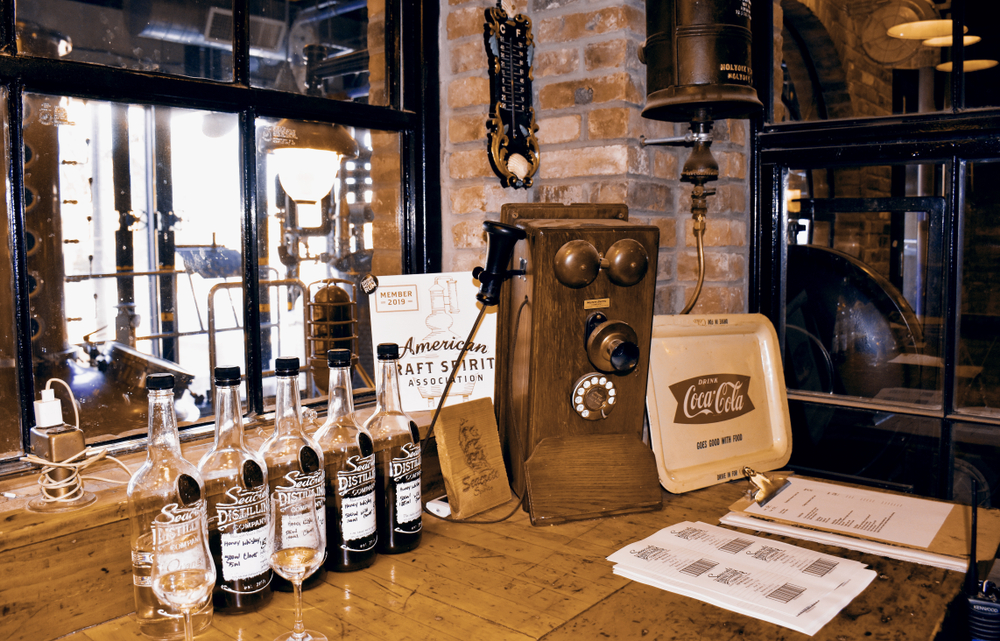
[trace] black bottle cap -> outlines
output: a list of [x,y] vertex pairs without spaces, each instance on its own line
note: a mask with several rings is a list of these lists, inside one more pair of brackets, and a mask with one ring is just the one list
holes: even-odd
[[173,389],[175,384],[174,377],[172,374],[166,373],[157,373],[147,375],[146,380],[146,390],[162,390]]
[[215,367],[214,374],[215,382],[217,386],[230,386],[239,385],[241,380],[240,369],[238,366],[232,366],[228,367]]
[[393,343],[382,343],[377,346],[377,355],[379,360],[397,360],[399,357],[399,349],[397,344]]
[[300,365],[298,357],[280,357],[275,360],[275,373],[279,376],[290,376],[298,374]]
[[332,349],[327,352],[327,357],[328,367],[339,367],[341,368],[351,366],[351,352],[347,349]]

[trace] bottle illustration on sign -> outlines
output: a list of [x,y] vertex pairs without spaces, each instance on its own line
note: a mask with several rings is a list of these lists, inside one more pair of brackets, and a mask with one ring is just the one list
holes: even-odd
[[[452,314],[460,313],[457,280],[445,275],[436,277],[434,284],[428,288],[431,304],[431,311],[425,319],[425,325],[432,331],[421,340],[421,344],[431,346],[438,344],[453,345],[462,338],[451,330],[454,321]],[[432,377],[417,381],[417,389],[422,398],[427,400],[428,408],[436,408],[447,380],[447,375],[438,377]],[[461,402],[466,402],[475,389],[476,383],[475,377],[469,376],[464,381],[457,378],[449,393],[449,398],[461,398]],[[447,362],[451,359],[445,351],[441,351],[421,354],[422,358]]]

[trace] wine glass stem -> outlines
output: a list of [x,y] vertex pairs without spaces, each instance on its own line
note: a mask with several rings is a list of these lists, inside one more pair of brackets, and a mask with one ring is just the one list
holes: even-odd
[[295,621],[293,629],[293,638],[297,640],[305,638],[305,628],[303,620],[302,601],[302,580],[293,581],[294,591],[295,613]]
[[189,609],[183,609],[184,621],[184,627],[185,641],[193,641],[193,628],[191,610]]

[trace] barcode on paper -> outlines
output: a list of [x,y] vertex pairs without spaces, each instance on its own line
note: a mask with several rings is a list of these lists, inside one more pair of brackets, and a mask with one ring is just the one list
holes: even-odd
[[708,559],[702,558],[695,562],[688,565],[680,570],[682,573],[697,577],[718,565],[718,562]]
[[837,561],[826,559],[818,559],[802,570],[802,572],[808,574],[819,577],[825,576],[834,569],[838,565]]
[[738,538],[731,540],[719,548],[720,551],[732,554],[736,554],[744,550],[753,544],[753,540],[749,539]]
[[806,590],[806,588],[787,583],[765,596],[770,599],[786,604],[798,597]]

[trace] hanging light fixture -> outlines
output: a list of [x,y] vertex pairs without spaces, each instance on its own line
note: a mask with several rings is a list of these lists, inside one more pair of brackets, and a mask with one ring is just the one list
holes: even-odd
[[[963,64],[963,69],[965,73],[988,69],[998,65],[998,60],[978,59],[974,60],[965,60]],[[938,71],[949,72],[953,72],[953,63],[950,61],[939,64],[935,67]]]
[[358,156],[358,145],[346,128],[338,124],[321,123],[283,119],[265,133],[264,145],[274,160],[280,184],[289,197],[296,203],[298,228],[322,228],[323,220],[320,202],[331,190],[336,180],[342,159],[346,157],[354,158]]
[[[953,20],[920,20],[896,25],[888,29],[887,35],[896,38],[926,40],[932,38],[942,37],[952,35]],[[968,29],[966,25],[963,29],[963,33],[967,33]]]
[[[946,36],[936,37],[927,39],[922,42],[923,46],[936,47],[951,47],[953,44],[953,38],[950,34]],[[963,38],[963,46],[967,47],[981,41],[981,37],[973,35],[965,35]]]

